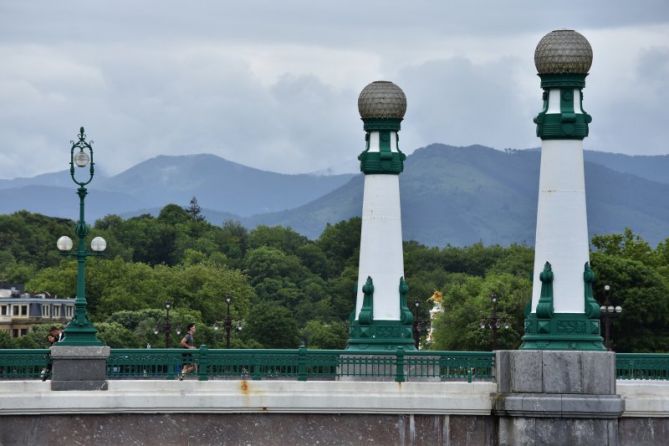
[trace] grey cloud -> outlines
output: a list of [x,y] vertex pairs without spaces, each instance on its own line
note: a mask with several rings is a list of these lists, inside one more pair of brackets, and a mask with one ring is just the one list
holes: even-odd
[[[68,1],[60,2],[0,2],[0,147],[1,179],[57,170],[66,166],[68,144],[82,124],[95,141],[99,166],[114,172],[158,154],[213,153],[248,165],[287,172],[319,170],[355,158],[365,145],[355,100],[364,83],[383,78],[397,82],[407,93],[409,106],[402,133],[402,146],[405,151],[433,142],[518,147],[537,146],[532,119],[539,109],[541,91],[531,63],[534,45],[543,33],[562,26],[593,29],[669,22],[667,2],[648,1],[642,9],[632,2],[504,2],[465,2],[313,1],[186,2],[121,0],[117,2]],[[586,91],[586,106],[594,118],[590,146],[610,151],[666,153],[666,49],[656,48],[642,54],[630,84],[615,93],[597,83],[610,67],[599,66]],[[285,54],[289,62],[277,63]]]
[[444,2],[418,0],[410,2],[385,0],[321,2],[303,0],[227,2],[213,1],[186,2],[174,0],[92,2],[85,0],[56,2],[44,0],[28,2],[5,2],[0,8],[0,35],[4,41],[19,39],[34,41],[87,41],[94,40],[110,42],[128,40],[141,43],[195,39],[213,40],[226,39],[261,42],[311,42],[326,45],[354,44],[372,46],[392,37],[408,40],[423,40],[448,35],[503,35],[544,30],[555,27],[599,27],[624,26],[664,22],[669,18],[669,5],[664,0],[647,0],[641,8],[636,2],[606,0],[546,2],[538,3],[534,0],[520,0],[504,2],[463,0]]
[[596,100],[588,100],[586,109],[593,117],[588,145],[599,150],[656,155],[669,153],[669,144],[666,131],[669,114],[667,107],[669,100],[669,91],[666,86],[669,78],[669,47],[657,47],[642,52],[634,71],[636,76],[629,83],[614,90],[608,90],[598,95]]
[[[402,70],[398,79],[408,98],[408,108],[405,125],[405,139],[418,145],[440,142],[458,145],[483,144],[495,147],[525,147],[535,143],[532,115],[538,110],[528,110],[523,97],[525,93],[515,79],[519,61],[507,58],[484,64],[475,64],[465,58],[458,57],[445,60],[438,60]],[[535,96],[540,99],[540,91],[538,87]]]

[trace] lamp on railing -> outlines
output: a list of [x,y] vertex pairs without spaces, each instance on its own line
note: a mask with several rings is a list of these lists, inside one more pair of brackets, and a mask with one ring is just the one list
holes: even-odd
[[169,314],[172,306],[171,302],[165,302],[164,307],[166,312],[165,317],[164,325],[163,327],[165,339],[165,348],[169,348],[170,344],[171,327],[171,323]]
[[226,348],[230,350],[230,338],[232,326],[232,321],[230,315],[230,307],[231,299],[230,297],[226,297],[225,302],[226,300],[226,317],[224,322],[224,326],[226,333]]
[[498,332],[499,329],[510,329],[510,324],[506,318],[498,316],[498,297],[496,293],[492,293],[490,297],[491,307],[491,315],[480,320],[480,326],[481,330],[491,329],[491,336],[490,334],[492,349],[497,350]]
[[414,341],[416,349],[419,349],[421,333],[424,331],[426,323],[424,319],[420,317],[420,302],[416,301],[414,304],[415,311],[414,309],[413,332]]
[[[233,325],[239,333],[242,329],[242,321],[232,321],[230,310],[231,300],[230,296],[225,298],[226,308],[226,316],[223,322],[223,327],[225,331],[226,337],[226,348],[230,350],[231,344],[231,336]],[[221,328],[217,322],[213,327],[216,332]]]
[[605,295],[605,301],[600,307],[600,316],[603,321],[605,329],[605,345],[608,350],[612,350],[611,344],[612,346],[611,324],[613,320],[620,316],[623,310],[621,306],[615,306],[610,303],[610,292],[611,288],[607,283],[604,287]]
[[[71,255],[77,259],[77,272],[75,310],[74,316],[63,332],[64,338],[58,344],[63,345],[95,346],[103,344],[96,336],[97,331],[87,316],[86,285],[85,278],[87,257],[101,255],[106,248],[106,241],[99,236],[92,239],[90,244],[91,252],[86,247],[85,239],[90,229],[85,220],[85,198],[87,194],[86,186],[92,181],[94,174],[94,169],[92,141],[88,142],[82,126],[77,141],[71,141],[70,175],[74,183],[79,186],[77,192],[79,199],[79,219],[75,227],[75,232],[78,238],[77,249],[75,253],[70,253],[73,247],[73,240],[67,236],[60,237],[57,241],[57,247],[64,255]],[[89,166],[88,177],[78,179],[75,173],[75,166],[82,169]]]

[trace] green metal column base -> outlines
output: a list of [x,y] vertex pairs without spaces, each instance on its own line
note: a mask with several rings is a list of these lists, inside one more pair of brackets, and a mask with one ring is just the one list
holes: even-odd
[[413,335],[412,324],[407,324],[400,321],[392,320],[373,320],[368,324],[361,324],[356,320],[351,322],[348,343],[346,349],[351,351],[372,350],[390,350],[395,351],[399,347],[403,347],[405,351],[416,351]]
[[97,338],[96,335],[97,330],[92,326],[70,329],[66,328],[63,332],[64,336],[62,341],[58,342],[58,346],[102,346],[105,344]]
[[600,335],[600,322],[598,318],[589,318],[583,313],[556,313],[548,318],[540,318],[534,313],[530,313],[525,320],[525,332],[520,349],[527,350],[572,350],[605,351],[603,339]]

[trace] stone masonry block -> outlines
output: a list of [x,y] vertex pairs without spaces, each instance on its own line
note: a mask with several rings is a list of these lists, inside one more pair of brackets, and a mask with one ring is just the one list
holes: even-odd
[[502,350],[495,351],[495,377],[498,388],[498,392],[502,393],[506,393],[510,392],[511,386],[511,375],[510,362],[511,352]]
[[583,393],[583,386],[581,372],[581,352],[573,351],[543,351],[542,360],[542,370],[543,392],[550,393]]
[[542,384],[542,351],[534,350],[514,351],[510,352],[510,392],[517,393],[539,393],[543,391]]
[[601,395],[611,395],[616,393],[615,360],[615,353],[611,352],[581,352],[582,377],[583,387],[583,393]]

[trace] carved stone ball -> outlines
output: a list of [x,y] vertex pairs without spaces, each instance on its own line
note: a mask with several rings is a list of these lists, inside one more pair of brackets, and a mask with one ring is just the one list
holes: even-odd
[[407,105],[406,97],[402,89],[393,83],[388,81],[376,81],[367,85],[361,92],[358,99],[358,107],[360,115],[362,119],[403,119]]
[[592,64],[593,55],[591,46],[586,38],[579,33],[572,30],[556,30],[549,33],[542,38],[536,47],[534,57],[535,65],[539,74],[587,74]]

